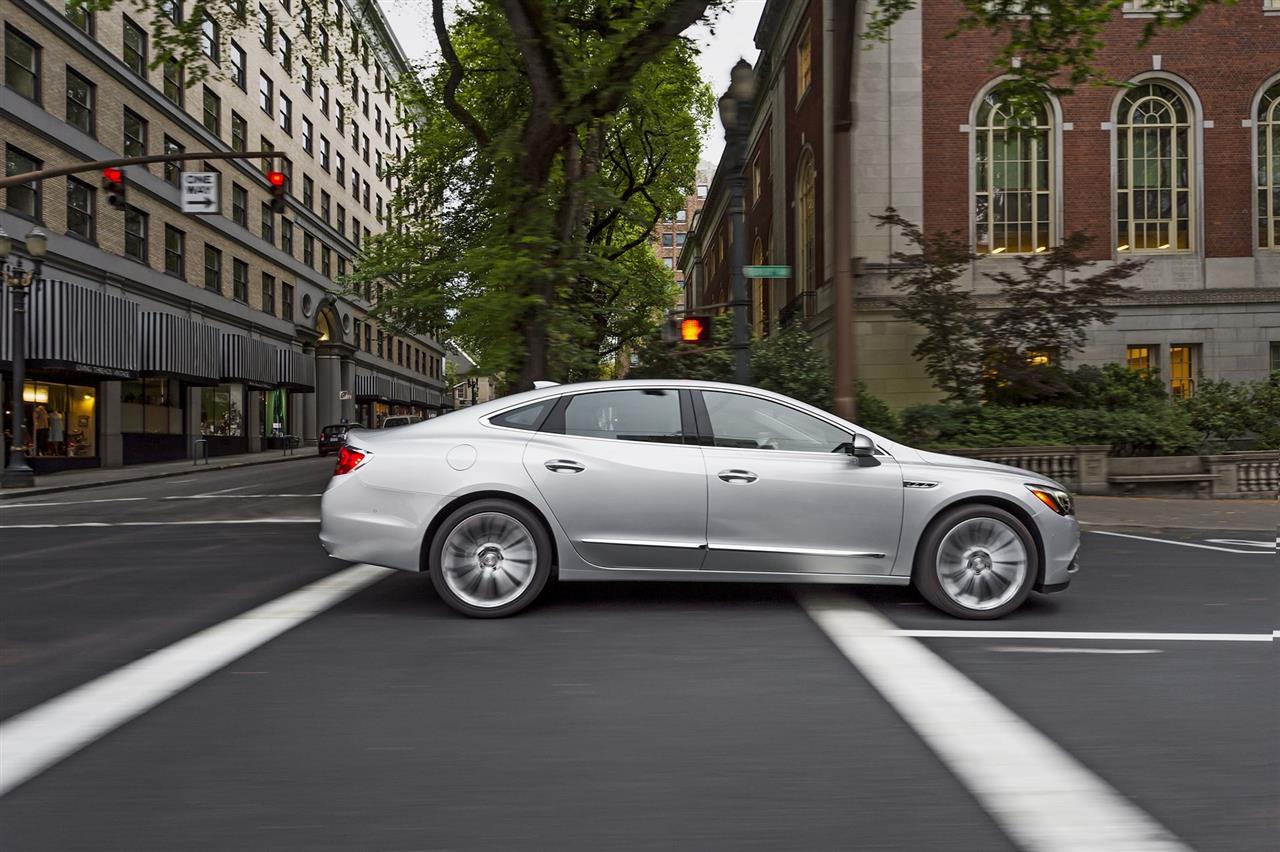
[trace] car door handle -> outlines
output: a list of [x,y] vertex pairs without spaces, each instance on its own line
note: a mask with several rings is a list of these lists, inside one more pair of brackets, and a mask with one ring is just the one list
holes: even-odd
[[718,475],[720,479],[726,482],[739,482],[750,483],[755,481],[759,478],[756,474],[750,471],[739,469],[722,470]]
[[557,473],[579,473],[585,471],[585,466],[578,462],[573,460],[563,459],[553,459],[545,462],[544,465],[548,470]]

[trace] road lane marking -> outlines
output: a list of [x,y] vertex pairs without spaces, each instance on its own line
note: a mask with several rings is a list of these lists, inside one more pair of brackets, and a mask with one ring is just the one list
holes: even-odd
[[987,650],[996,652],[1017,653],[1064,654],[1124,655],[1143,655],[1164,653],[1157,649],[1125,649],[1103,648],[1080,648],[1045,646],[989,646]]
[[144,497],[130,497],[128,498],[112,498],[34,503],[7,503],[0,505],[0,511],[7,509],[17,508],[58,507],[62,506],[144,501],[148,499]]
[[393,572],[366,564],[357,564],[182,640],[0,723],[0,796],[101,737],[274,638],[321,613]]
[[1206,543],[1260,548],[1274,551],[1277,547],[1277,542],[1235,539],[1206,539]]
[[1017,846],[1037,852],[1096,852],[1100,850],[1145,850],[1149,852],[1185,852],[1189,847],[1077,760],[919,642],[895,629],[892,623],[864,603],[830,592],[804,591],[800,600],[819,627],[971,792]]
[[196,496],[213,496],[243,490],[252,486],[247,484],[245,485],[226,488],[204,493]]
[[888,635],[912,638],[966,638],[1110,641],[1168,641],[1271,642],[1275,634],[1257,633],[1180,633],[1060,631],[932,629],[892,629],[887,631]]
[[85,522],[17,524],[0,525],[0,530],[7,529],[89,528],[132,527],[173,526],[235,525],[248,524],[319,524],[319,518],[256,518],[252,519],[216,519],[194,520],[156,521]]
[[1212,545],[1158,538],[1101,530],[1085,530],[1093,534],[1111,536],[1172,545],[1230,553],[1253,555],[1271,555],[1267,551],[1235,549]]

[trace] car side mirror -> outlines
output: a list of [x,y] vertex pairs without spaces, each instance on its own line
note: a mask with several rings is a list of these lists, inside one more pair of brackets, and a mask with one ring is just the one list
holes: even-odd
[[849,455],[856,457],[871,457],[874,453],[875,445],[869,437],[863,434],[855,434],[852,441],[846,445]]

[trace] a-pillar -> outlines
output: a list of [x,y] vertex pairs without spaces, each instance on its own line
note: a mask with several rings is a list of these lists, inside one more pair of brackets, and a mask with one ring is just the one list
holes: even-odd
[[96,416],[98,420],[99,437],[97,450],[102,467],[119,467],[123,465],[123,457],[121,381],[106,381],[99,384]]
[[[317,444],[318,436],[317,411],[317,396],[316,391],[300,394],[301,412],[300,431],[296,432],[302,437],[303,446],[313,446]],[[303,346],[303,352],[306,357],[315,359],[316,355],[314,346]],[[321,388],[317,370],[317,388]],[[300,427],[294,426],[295,432]]]
[[341,358],[341,388],[347,392],[344,399],[340,400],[342,417],[348,422],[355,422],[354,375],[354,359],[348,354]]
[[260,452],[263,448],[261,413],[263,390],[250,389],[247,394],[247,409],[245,418],[248,452]]
[[185,433],[187,440],[186,457],[191,458],[195,456],[195,442],[202,437],[202,388],[198,386],[190,386],[185,389]]
[[[328,347],[320,347],[316,357],[316,415],[319,421],[314,425],[319,427],[338,423],[341,416],[339,393],[341,387],[341,355]],[[317,432],[314,428],[309,436],[314,438]]]

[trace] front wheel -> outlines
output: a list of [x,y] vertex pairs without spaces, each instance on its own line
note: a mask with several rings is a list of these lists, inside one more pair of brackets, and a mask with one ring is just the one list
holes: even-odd
[[473,617],[499,617],[514,614],[532,603],[545,586],[551,574],[551,540],[540,519],[523,506],[506,500],[492,499],[478,501],[458,508],[447,517],[434,536],[429,553],[429,571],[434,588],[444,601],[458,611]]
[[1034,541],[1025,524],[1009,512],[990,505],[966,505],[944,512],[927,529],[919,547],[913,573],[913,583],[924,598],[937,608],[954,616],[969,619],[996,619],[1016,610],[1030,594],[1038,572],[1038,559]]

